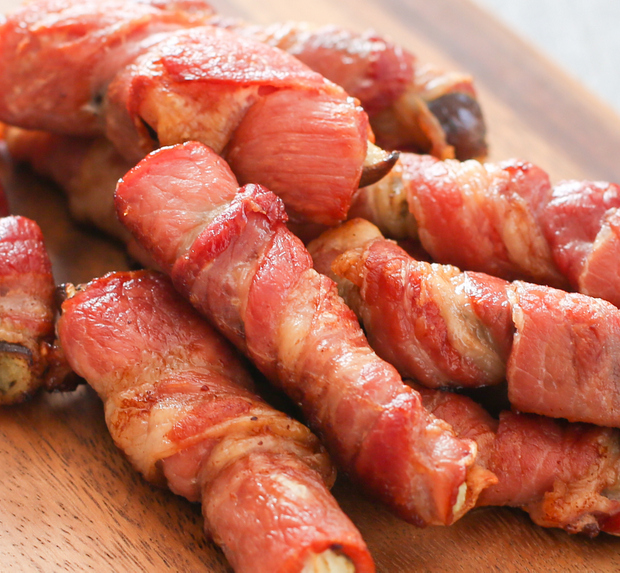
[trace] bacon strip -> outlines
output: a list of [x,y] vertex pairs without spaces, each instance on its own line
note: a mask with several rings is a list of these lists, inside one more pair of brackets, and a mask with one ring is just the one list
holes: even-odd
[[405,149],[432,154],[441,158],[455,157],[461,160],[486,157],[487,152],[485,123],[471,78],[458,73],[441,70],[429,64],[420,62],[414,55],[372,31],[358,33],[335,26],[314,27],[304,23],[279,23],[267,27],[253,26],[223,21],[222,25],[227,25],[236,31],[287,51],[311,68],[342,87],[352,96],[358,98],[368,115],[379,146],[389,149]]
[[360,216],[375,222],[385,234],[395,238],[416,237],[434,260],[467,269],[481,271],[510,280],[521,279],[562,288],[570,288],[587,295],[602,298],[620,307],[620,273],[615,271],[620,255],[620,226],[618,212],[620,205],[620,186],[611,183],[580,181],[564,181],[552,187],[546,172],[530,163],[513,160],[495,163],[440,161],[430,157],[402,154],[396,167],[385,179],[359,192],[350,213],[351,217]]
[[193,13],[187,10],[178,10],[178,6],[189,6],[190,2],[141,1],[137,2],[117,0],[93,1],[38,0],[25,4],[4,19],[0,31],[0,50],[3,56],[0,66],[2,81],[0,101],[0,114],[6,123],[32,129],[39,129],[75,135],[95,135],[101,131],[102,104],[108,84],[117,72],[168,32],[199,25],[213,12],[203,3],[205,12]]
[[603,300],[518,281],[511,283],[480,273],[462,272],[454,267],[429,263],[415,260],[393,242],[383,238],[377,228],[364,220],[353,220],[338,228],[328,231],[309,246],[318,270],[332,273],[339,280],[339,292],[360,318],[376,351],[395,365],[403,377],[413,377],[428,386],[476,386],[500,383],[506,377],[511,405],[522,411],[608,426],[620,426],[620,310]]
[[[555,265],[552,253],[541,228],[528,204],[528,197],[551,188],[547,173],[530,163],[509,160],[500,164],[482,163],[472,160],[461,163],[453,160],[439,161],[432,157],[401,153],[399,169],[390,173],[385,181],[365,189],[356,196],[356,202],[350,213],[352,217],[359,216],[367,218],[387,232],[400,229],[401,235],[395,237],[409,236],[418,238],[424,248],[436,261],[455,265],[464,269],[484,272],[510,280],[526,279],[561,287],[566,286],[566,282]],[[374,205],[383,205],[391,189],[398,193],[398,211],[391,209],[378,210]],[[413,217],[417,225],[412,227],[402,220],[404,216]],[[383,224],[384,214],[388,216],[388,224]]]
[[206,532],[221,546],[236,572],[374,572],[374,565],[361,536],[328,492],[336,474],[317,438],[298,422],[271,408],[253,393],[251,378],[229,345],[213,331],[174,290],[168,279],[156,273],[143,271],[134,273],[115,273],[89,283],[64,302],[57,330],[62,348],[72,368],[92,385],[104,402],[106,422],[116,444],[145,478],[193,501],[202,501]]
[[572,288],[585,294],[602,298],[620,307],[620,275],[617,269],[620,258],[619,218],[620,200],[620,186],[610,183],[582,181],[562,181],[549,190],[532,195],[529,199],[530,206],[551,248],[555,262],[560,271],[568,280]]
[[186,13],[177,9],[177,4],[126,3],[115,0],[93,3],[42,0],[30,3],[7,18],[0,30],[0,48],[2,52],[0,103],[0,118],[8,124],[87,137],[105,133],[128,160],[135,162],[157,146],[200,139],[225,155],[242,181],[260,181],[282,196],[293,217],[329,225],[344,219],[363,172],[369,132],[367,115],[344,91],[286,53],[249,38],[210,26],[196,26],[208,20],[204,11]]
[[332,281],[312,270],[311,258],[299,240],[283,225],[286,219],[281,202],[261,186],[247,185],[240,190],[230,170],[210,149],[195,142],[153,152],[119,183],[116,196],[119,218],[165,271],[170,273],[176,287],[256,364],[258,368],[300,405],[312,427],[317,430],[342,468],[403,517],[415,523],[451,523],[471,507],[489,475],[474,472],[475,449],[470,442],[457,440],[449,426],[426,413],[416,392],[404,384],[395,370],[372,353],[354,316],[337,295]]
[[[22,68],[10,64],[5,69],[10,75],[7,79],[22,82],[29,72],[36,71],[42,82],[40,86],[27,85],[23,91],[7,95],[7,106],[22,119],[11,123],[39,129],[43,128],[35,119],[38,112],[19,108],[32,105],[31,98],[44,105],[44,113],[58,108],[75,115],[76,122],[71,124],[61,117],[45,120],[60,122],[63,131],[83,133],[85,119],[95,124],[100,102],[89,102],[88,91],[93,87],[102,95],[111,73],[148,47],[150,35],[163,33],[176,27],[180,29],[210,24],[226,28],[289,52],[312,69],[344,88],[347,93],[358,99],[371,118],[380,145],[393,149],[405,149],[435,153],[438,157],[479,158],[486,156],[485,126],[471,78],[462,74],[444,71],[420,62],[410,53],[371,31],[358,33],[334,26],[314,27],[304,23],[283,23],[262,27],[215,16],[210,5],[200,0],[180,1],[133,0],[134,5],[106,0],[106,4],[82,3],[77,8],[64,2],[39,0],[35,9],[23,8],[19,15],[20,28],[31,28],[45,42],[44,46],[23,44],[24,29],[10,30],[6,45],[8,54],[17,45],[25,52]],[[88,104],[80,110],[60,95],[54,83],[54,74],[62,74],[61,84],[79,90],[68,99],[80,98]],[[64,34],[69,33],[70,49],[58,49],[46,41],[47,31],[55,26]],[[59,15],[65,23],[45,21],[42,27],[36,25],[37,12]],[[42,50],[38,61],[45,61],[45,70],[33,67],[36,50]],[[125,21],[121,35],[114,27],[114,19]],[[68,61],[78,67],[76,75],[70,68],[57,69]],[[94,24],[101,27],[101,33],[88,34],[88,28]],[[86,80],[91,74],[95,79],[91,86]],[[89,37],[79,37],[86,31]]]
[[479,448],[478,461],[497,476],[499,481],[481,493],[477,505],[507,505],[524,509],[537,524],[546,527],[559,527],[571,533],[582,533],[593,536],[603,531],[620,536],[620,502],[617,497],[620,486],[620,434],[618,430],[581,424],[570,424],[539,416],[502,411],[497,422],[480,406],[465,396],[423,388],[419,388],[426,407],[437,416],[449,422],[461,436],[475,439]]
[[43,383],[44,374],[47,367],[47,344],[53,338],[54,302],[55,287],[51,265],[44,243],[42,234],[36,223],[23,217],[11,216],[0,218],[0,404],[10,404],[22,401],[31,396]]

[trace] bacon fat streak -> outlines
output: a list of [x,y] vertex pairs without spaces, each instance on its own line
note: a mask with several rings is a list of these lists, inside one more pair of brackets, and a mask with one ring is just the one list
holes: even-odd
[[416,523],[451,523],[473,505],[478,494],[492,476],[475,471],[473,442],[457,440],[449,426],[429,415],[422,407],[418,393],[403,384],[395,369],[377,357],[369,347],[354,316],[337,295],[333,281],[316,273],[304,245],[286,228],[283,206],[276,196],[259,186],[247,185],[240,189],[228,167],[210,149],[195,142],[156,151],[125,176],[117,188],[116,199],[119,217],[142,246],[172,278],[175,286],[271,379],[301,406],[312,427],[317,430],[341,466],[352,476],[404,518]]
[[608,426],[620,427],[620,310],[603,300],[518,281],[511,283],[481,273],[463,272],[454,267],[415,260],[392,241],[384,239],[374,225],[360,219],[328,231],[309,246],[318,270],[333,274],[339,282],[341,294],[361,319],[377,352],[396,366],[404,377],[411,377],[430,387],[453,386],[476,386],[500,383],[506,376],[510,403],[522,411]]
[[[380,145],[393,149],[406,149],[432,153],[442,158],[457,156],[459,160],[486,156],[486,129],[471,78],[459,73],[444,71],[417,60],[412,54],[372,31],[357,33],[335,26],[314,27],[304,23],[287,22],[261,27],[215,16],[211,6],[201,0],[169,2],[155,0],[133,1],[138,7],[122,6],[109,2],[97,12],[93,4],[81,2],[83,7],[65,12],[73,35],[87,34],[64,51],[49,51],[54,57],[43,74],[40,66],[33,68],[34,57],[23,58],[23,73],[36,72],[42,83],[36,87],[25,86],[22,94],[7,94],[7,102],[20,120],[11,123],[42,129],[32,111],[17,109],[31,98],[43,105],[42,114],[59,108],[69,112],[66,98],[60,98],[50,70],[66,77],[67,70],[57,69],[62,64],[77,65],[84,76],[92,73],[95,80],[90,89],[101,95],[115,68],[119,68],[149,46],[149,35],[208,24],[228,28],[286,51],[357,98],[369,115]],[[31,25],[39,37],[46,38],[46,28],[60,27],[59,22],[34,27],[37,15],[23,9],[18,17],[26,29]],[[67,9],[67,3],[37,2],[38,11],[59,15]],[[123,33],[132,42],[121,41],[113,26],[114,18],[125,21]],[[81,122],[100,105],[94,101],[79,112]],[[80,90],[69,99],[88,94],[89,85],[85,83],[70,83]],[[88,30],[98,16],[102,16],[101,29],[92,36]],[[6,68],[12,80],[22,78],[22,70]],[[102,52],[112,51],[112,63],[101,62]],[[62,129],[77,129],[64,123]],[[77,61],[84,57],[83,65]]]
[[135,162],[158,146],[198,139],[225,155],[241,182],[258,181],[282,196],[293,218],[331,225],[345,218],[353,193],[359,184],[366,156],[369,128],[367,115],[345,91],[311,70],[294,57],[251,38],[239,36],[225,29],[201,25],[209,21],[209,10],[181,11],[178,3],[105,1],[97,2],[42,0],[27,4],[6,19],[0,29],[0,49],[4,55],[0,64],[0,119],[10,125],[80,136],[106,135],[129,161]]
[[[319,441],[304,426],[267,405],[253,393],[250,376],[229,345],[176,293],[167,278],[152,271],[114,273],[88,283],[63,303],[58,329],[60,343],[72,368],[92,385],[104,402],[106,421],[114,441],[145,478],[193,501],[202,501],[206,532],[222,547],[235,571],[264,573],[313,571],[374,572],[373,562],[360,535],[326,489],[334,479],[333,469]],[[332,559],[332,570],[311,567],[321,559]]]
[[469,270],[480,271],[510,280],[521,279],[562,288],[570,288],[587,295],[602,298],[620,307],[620,273],[616,272],[620,258],[620,227],[617,222],[620,205],[620,186],[611,183],[580,181],[563,181],[552,187],[546,172],[531,163],[515,160],[493,163],[439,161],[432,157],[401,153],[399,163],[385,179],[358,192],[350,217],[360,216],[375,222],[385,234],[394,238],[416,237],[434,260]]
[[419,388],[426,407],[437,416],[451,423],[459,435],[476,440],[479,448],[478,461],[498,477],[498,482],[482,492],[477,505],[507,505],[524,509],[537,524],[546,527],[559,527],[571,533],[583,533],[592,537],[602,531],[620,536],[620,434],[618,430],[582,424],[565,423],[541,416],[508,412],[502,412],[498,421],[491,417],[483,408],[465,396],[423,388]]
[[20,216],[0,217],[0,404],[10,404],[27,399],[43,384],[47,363],[48,344],[53,338],[55,305],[54,301],[55,285],[50,261],[45,247],[41,230],[35,222]]
[[378,145],[387,149],[413,150],[422,153],[430,153],[440,158],[455,157],[461,160],[486,157],[487,152],[485,123],[471,78],[455,72],[448,72],[419,61],[413,54],[371,31],[357,33],[332,25],[316,27],[307,24],[290,22],[274,24],[266,27],[254,26],[223,20],[220,25],[229,26],[239,33],[251,36],[288,52],[325,77],[344,88],[351,96],[358,98],[369,117]]

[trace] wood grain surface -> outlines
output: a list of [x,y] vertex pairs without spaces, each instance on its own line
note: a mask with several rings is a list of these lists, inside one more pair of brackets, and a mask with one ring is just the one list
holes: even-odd
[[[40,395],[28,404],[6,408],[0,413],[0,571],[53,572],[67,571],[128,572],[190,571],[216,573],[231,571],[219,550],[203,538],[199,508],[165,491],[152,488],[136,474],[115,447],[106,430],[100,401],[91,390],[84,386],[71,395]],[[553,180],[574,177],[620,181],[620,121],[610,110],[467,0],[321,0],[299,4],[278,0],[217,0],[214,4],[221,13],[263,23],[294,19],[341,24],[357,29],[372,27],[412,50],[423,59],[474,74],[490,130],[491,158],[498,159],[516,156],[536,162],[549,171]],[[604,535],[592,540],[537,527],[518,509],[476,509],[452,527],[419,530],[396,519],[380,507],[364,499],[343,479],[335,487],[335,495],[363,533],[381,572],[530,571],[553,572],[620,571],[620,539]],[[120,246],[91,230],[79,227],[70,221],[61,194],[23,169],[14,171],[5,159],[0,165],[0,176],[7,180],[11,211],[34,218],[41,225],[52,257],[56,282],[82,282],[108,271],[125,269],[128,263]],[[16,4],[9,0],[2,0],[4,8]]]

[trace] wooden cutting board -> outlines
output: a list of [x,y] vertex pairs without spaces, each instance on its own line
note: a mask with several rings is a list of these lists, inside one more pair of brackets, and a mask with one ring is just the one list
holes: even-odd
[[[216,573],[231,571],[221,553],[203,538],[200,509],[169,493],[152,488],[137,475],[114,446],[105,428],[101,404],[92,391],[85,387],[69,395],[40,395],[30,403],[0,410],[0,571],[55,572],[66,571],[129,572],[190,571]],[[576,177],[620,181],[620,120],[599,101],[466,0],[316,0],[302,4],[276,0],[218,0],[213,4],[222,13],[264,23],[293,19],[345,25],[359,30],[372,26],[431,62],[474,74],[489,125],[492,160],[516,156],[534,161],[549,171],[553,180]],[[360,495],[343,479],[336,484],[335,495],[363,533],[381,572],[526,571],[620,571],[620,540],[607,535],[591,540],[537,527],[519,510],[489,508],[475,511],[450,528],[417,529],[402,522]],[[35,218],[43,229],[53,261],[56,282],[82,282],[111,270],[125,269],[127,265],[122,249],[101,235],[70,222],[61,194],[23,169],[13,173],[6,161],[0,164],[0,176],[9,181],[9,198],[13,212]],[[15,0],[1,0],[0,7],[11,8]]]

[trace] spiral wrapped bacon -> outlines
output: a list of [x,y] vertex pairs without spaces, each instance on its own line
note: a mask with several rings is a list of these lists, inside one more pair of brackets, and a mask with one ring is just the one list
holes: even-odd
[[328,231],[308,246],[318,270],[329,273],[338,280],[340,293],[360,318],[377,353],[395,365],[403,376],[413,378],[430,387],[489,385],[507,379],[509,400],[514,407],[521,411],[620,428],[620,310],[604,300],[519,281],[510,283],[482,273],[462,272],[455,267],[418,261],[410,256],[394,242],[384,239],[375,225],[360,219]]
[[104,402],[106,422],[116,444],[148,481],[168,488],[192,501],[202,501],[206,532],[220,545],[236,572],[294,573],[373,573],[374,565],[361,536],[328,492],[336,474],[317,438],[301,424],[267,405],[253,393],[251,378],[231,347],[176,293],[166,276],[143,271],[132,273],[113,273],[77,289],[67,288],[70,297],[63,304],[57,330],[61,346],[72,368],[89,382]]
[[0,217],[0,404],[11,404],[28,399],[44,382],[44,375],[47,368],[47,345],[53,340],[55,305],[54,298],[55,288],[50,261],[45,247],[41,230],[35,222],[20,216]]
[[[41,57],[54,56],[54,64],[69,63],[94,79],[93,86],[101,96],[111,73],[149,46],[149,35],[207,24],[231,29],[240,34],[254,38],[288,52],[359,100],[369,115],[380,145],[393,149],[406,149],[432,153],[440,157],[481,158],[486,155],[485,126],[471,78],[459,73],[440,70],[429,64],[419,62],[412,54],[372,31],[358,33],[335,26],[312,26],[308,24],[288,22],[261,27],[216,16],[210,5],[202,0],[171,1],[153,0],[133,0],[124,6],[109,2],[100,8],[86,2],[77,10],[67,2],[36,2],[36,11],[60,16],[59,22],[37,26],[35,9],[24,9],[17,18],[24,30],[29,28],[44,40],[54,27],[66,34],[66,25],[70,26],[70,50],[42,52]],[[52,100],[44,101],[40,86],[24,86],[25,94],[17,94],[19,100],[11,101],[12,114],[21,102],[33,97],[49,112],[63,101],[56,96],[50,77],[43,80],[43,90]],[[47,130],[27,110],[18,111],[16,125]],[[122,35],[131,39],[128,46],[113,26],[115,18],[123,23]],[[94,101],[81,111],[95,111],[100,102]],[[88,84],[71,83],[86,95]],[[62,122],[61,131],[80,129]],[[105,64],[111,58],[101,52],[114,51],[112,64]],[[22,65],[30,72],[32,63],[29,57]],[[92,19],[103,18],[94,30]],[[11,75],[16,73],[12,65],[6,69]],[[19,70],[11,79],[21,79]],[[67,70],[55,70],[66,77]],[[82,112],[79,121],[85,120],[87,115]],[[61,109],[70,112],[65,103]],[[41,68],[35,71],[41,77]]]
[[497,476],[499,482],[482,491],[477,506],[510,506],[523,508],[538,525],[545,527],[559,527],[571,533],[582,533],[592,537],[602,531],[620,536],[620,433],[617,429],[602,428],[586,424],[567,423],[540,416],[503,411],[496,421],[482,407],[466,396],[416,386],[422,395],[425,406],[434,414],[450,423],[460,436],[474,439],[478,445],[478,462]]
[[125,176],[117,188],[116,199],[119,217],[142,246],[171,277],[176,287],[258,366],[261,371],[301,406],[308,422],[318,432],[341,467],[372,493],[404,518],[418,524],[450,524],[472,507],[481,489],[494,479],[488,472],[481,472],[474,463],[475,448],[471,442],[457,440],[449,426],[426,413],[416,392],[404,384],[394,368],[377,357],[370,349],[355,317],[337,295],[333,281],[316,273],[304,245],[286,228],[283,206],[276,196],[260,186],[248,185],[240,189],[230,169],[208,148],[195,142],[155,151]]
[[313,26],[303,23],[290,22],[262,27],[235,23],[229,24],[234,30],[289,52],[311,68],[342,87],[352,96],[358,98],[368,115],[379,146],[388,149],[408,150],[431,154],[441,158],[455,157],[461,160],[485,157],[487,153],[486,126],[471,77],[455,72],[445,71],[429,64],[420,62],[414,55],[371,30],[358,33],[335,26]]
[[552,186],[546,173],[531,163],[514,160],[483,164],[472,160],[461,163],[453,160],[439,161],[432,157],[401,153],[398,164],[387,177],[357,194],[350,215],[364,217],[376,223],[385,234],[394,238],[416,237],[434,260],[469,270],[480,271],[510,280],[521,279],[562,288],[569,288],[593,297],[600,297],[620,307],[620,273],[616,272],[620,258],[620,227],[617,222],[620,205],[620,186],[610,183],[582,181],[564,181]]
[[387,154],[372,155],[371,165],[366,164],[369,130],[367,114],[344,91],[290,55],[251,38],[240,36],[224,29],[200,24],[209,20],[204,11],[179,11],[179,3],[149,2],[41,0],[27,4],[6,19],[0,29],[0,49],[4,55],[0,64],[0,119],[10,125],[80,136],[106,135],[126,159],[135,162],[156,147],[192,139],[202,141],[227,157],[240,181],[260,181],[282,196],[293,219],[331,225],[345,218],[353,194],[365,174],[371,173],[371,182],[382,176],[392,165]]

